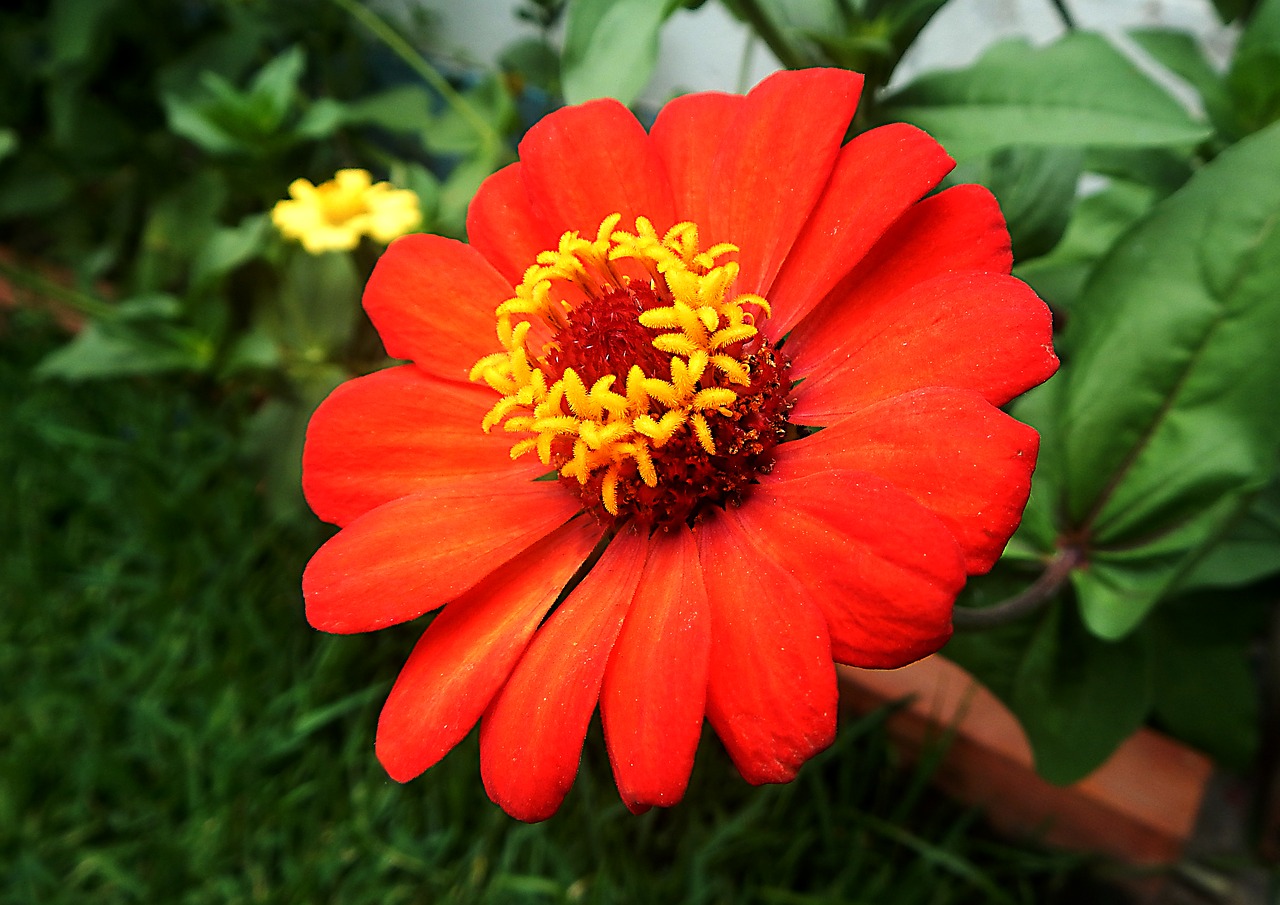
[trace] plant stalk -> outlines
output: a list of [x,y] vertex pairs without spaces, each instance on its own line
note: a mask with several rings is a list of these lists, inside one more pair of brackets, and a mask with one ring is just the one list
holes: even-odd
[[1039,611],[1053,599],[1065,584],[1071,573],[1083,560],[1083,552],[1077,547],[1065,547],[1050,561],[1041,575],[1023,591],[992,606],[979,608],[956,608],[953,615],[953,625],[958,630],[987,630],[1015,622]]
[[355,0],[331,0],[335,4],[361,23],[417,73],[433,89],[469,124],[488,148],[497,148],[501,143],[502,137],[491,125],[462,95],[458,93],[443,75],[433,66],[402,36],[374,12]]

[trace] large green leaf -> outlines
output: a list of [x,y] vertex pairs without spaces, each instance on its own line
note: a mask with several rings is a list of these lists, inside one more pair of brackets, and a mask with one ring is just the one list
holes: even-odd
[[1273,347],[1280,334],[1280,180],[1258,178],[1259,174],[1280,172],[1280,129],[1278,125],[1238,144],[1202,170],[1185,188],[1154,207],[1099,266],[1079,301],[1065,343],[1066,368],[1060,443],[1046,449],[1046,456],[1063,455],[1065,531],[1086,538],[1093,552],[1089,568],[1073,575],[1087,624],[1101,637],[1116,638],[1131,630],[1189,562],[1188,558],[1209,543],[1271,477],[1280,443],[1280,419],[1274,416],[1275,387],[1280,386],[1280,358]]
[[1248,768],[1259,744],[1259,714],[1258,685],[1248,650],[1265,629],[1272,603],[1237,594],[1226,596],[1220,591],[1179,597],[1162,608],[1150,621],[1155,666],[1154,713],[1163,728],[1207,753],[1229,768],[1241,770]]
[[1037,772],[1048,781],[1063,785],[1082,779],[1106,760],[1118,745],[1140,726],[1150,710],[1152,690],[1152,652],[1148,637],[1138,634],[1117,642],[1101,642],[1089,636],[1069,606],[1055,605],[1044,616],[1022,661],[1012,695],[1012,706],[1026,732],[1034,753]]
[[1195,88],[1205,98],[1216,95],[1221,89],[1222,78],[1209,61],[1193,34],[1178,30],[1153,28],[1130,31],[1129,35],[1137,45],[1163,66]]
[[1275,75],[1280,69],[1280,0],[1263,0],[1254,12],[1239,41],[1226,80],[1226,92],[1230,106],[1228,132],[1234,137],[1250,134],[1280,119],[1280,82]]
[[658,34],[664,22],[679,4],[668,0],[569,0],[561,78],[565,98],[572,104],[600,97],[613,97],[625,103],[633,101],[650,80],[658,53]]
[[1182,583],[1184,588],[1223,588],[1247,585],[1280,572],[1280,479],[1277,479],[1253,501],[1249,509],[1233,522],[1226,533],[1195,566]]
[[1077,147],[1148,147],[1193,145],[1208,137],[1210,131],[1099,35],[1075,32],[1046,47],[1036,47],[1017,39],[995,45],[968,69],[927,74],[887,98],[883,117],[911,122],[929,131],[959,160],[1013,145]]
[[1024,280],[1052,306],[1066,310],[1073,306],[1094,267],[1126,229],[1152,205],[1154,192],[1149,188],[1131,183],[1116,181],[1104,189],[1081,199],[1076,205],[1063,237],[1049,254],[1027,261],[1020,261],[1015,268],[1015,275]]

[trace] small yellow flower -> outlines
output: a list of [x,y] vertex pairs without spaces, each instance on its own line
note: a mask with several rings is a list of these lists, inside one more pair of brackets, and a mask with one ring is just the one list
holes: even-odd
[[369,173],[362,169],[344,169],[338,171],[333,179],[316,186],[306,179],[298,178],[288,187],[291,199],[278,201],[272,212],[272,221],[284,236],[299,240],[310,254],[354,249],[365,234],[384,244],[414,229],[421,221],[418,196],[411,190],[396,189],[388,182],[373,183]]

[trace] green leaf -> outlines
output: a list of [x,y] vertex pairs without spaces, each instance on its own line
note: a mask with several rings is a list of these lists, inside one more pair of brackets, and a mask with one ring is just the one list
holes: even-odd
[[418,197],[422,221],[417,231],[426,232],[438,232],[440,198],[442,187],[439,179],[421,164],[413,162],[395,161],[389,167],[389,180],[393,185],[413,191]]
[[1230,22],[1247,15],[1258,4],[1258,0],[1213,0],[1213,4],[1223,22]]
[[425,87],[413,83],[398,86],[342,104],[342,121],[348,124],[373,125],[393,132],[423,135],[428,133],[434,121],[431,98]]
[[1226,78],[1227,110],[1224,117],[1228,121],[1225,130],[1230,137],[1239,137],[1253,133],[1280,119],[1280,81],[1275,77],[1280,68],[1280,0],[1263,0],[1254,12],[1242,33]]
[[1280,572],[1280,480],[1275,480],[1252,503],[1239,519],[1232,523],[1224,537],[1214,544],[1181,584],[1186,589],[1236,587],[1251,584]]
[[509,153],[501,147],[459,163],[442,184],[438,201],[438,225],[440,233],[458,238],[465,236],[465,221],[467,209],[481,182],[503,165]]
[[313,256],[295,248],[285,268],[283,283],[273,306],[264,315],[264,328],[293,361],[316,364],[328,360],[349,341],[355,326],[362,284],[350,255],[339,251]]
[[[1280,444],[1280,420],[1272,415],[1275,387],[1280,384],[1280,357],[1274,354],[1275,337],[1280,335],[1280,181],[1258,179],[1256,174],[1280,171],[1280,125],[1235,145],[1198,173],[1185,188],[1154,207],[1099,266],[1080,299],[1063,345],[1066,360],[1060,452],[1046,446],[1045,456],[1063,455],[1065,520],[1072,533],[1088,535],[1090,548],[1104,552],[1076,577],[1086,623],[1102,637],[1117,637],[1132,629],[1199,549],[1212,540],[1248,497],[1269,481]],[[1144,591],[1136,595],[1135,580],[1145,570]]]
[[571,104],[601,97],[613,97],[624,103],[633,102],[651,78],[658,51],[658,36],[662,26],[679,4],[666,0],[569,0],[561,75],[565,98]]
[[255,327],[238,335],[232,343],[219,371],[219,377],[224,379],[245,371],[262,370],[274,370],[282,366],[284,362],[279,346],[263,329]]
[[1166,197],[1186,184],[1195,170],[1203,163],[1187,149],[1165,148],[1131,149],[1102,149],[1095,148],[1085,150],[1084,171],[1119,181],[1153,189],[1156,194],[1151,200]]
[[1050,453],[1060,447],[1060,427],[1057,416],[1061,408],[1061,396],[1065,383],[1061,369],[1058,374],[1014,400],[1009,410],[1015,418],[1035,428],[1041,434],[1040,452],[1033,478],[1030,496],[1020,525],[1002,557],[1039,562],[1056,552],[1062,527],[1058,504],[1063,477],[1061,457]]
[[46,356],[36,367],[35,375],[43,379],[52,378],[77,381],[185,370],[198,371],[205,369],[212,359],[213,345],[202,337],[173,322],[182,312],[182,305],[176,298],[162,294],[146,294],[119,303],[110,319],[89,322],[70,342]]
[[120,0],[55,0],[50,4],[48,38],[51,51],[48,66],[52,72],[62,71],[81,63],[91,54],[96,41],[101,39],[105,26],[113,15],[117,15]]
[[499,58],[499,64],[503,70],[550,94],[561,94],[560,71],[561,63],[559,54],[542,38],[526,38],[505,47]]
[[1253,11],[1237,45],[1237,53],[1246,52],[1258,49],[1273,49],[1280,48],[1280,0],[1260,0]]
[[1226,81],[1226,86],[1231,106],[1233,136],[1244,136],[1259,130],[1280,119],[1280,81],[1275,76],[1280,70],[1280,47],[1253,47],[1238,51]]
[[988,187],[999,201],[1010,231],[1016,260],[1023,260],[1045,254],[1059,242],[1069,222],[1080,176],[1082,155],[1079,149],[1059,148],[1015,147],[1005,149],[957,167],[947,180],[948,184],[976,182]]
[[1226,598],[1220,592],[1191,595],[1172,601],[1151,619],[1155,672],[1154,715],[1163,728],[1232,769],[1243,770],[1251,764],[1259,744],[1259,715],[1258,684],[1251,664],[1250,649],[1265,630],[1272,601],[1242,599],[1239,594]]
[[[212,154],[259,153],[290,144],[300,136],[283,127],[298,93],[298,82],[305,64],[305,56],[300,47],[295,46],[275,57],[257,72],[246,90],[241,91],[215,71],[207,70],[201,74],[199,87],[180,92],[176,90],[163,91],[161,97],[172,130]],[[313,130],[325,125],[322,121],[312,121],[306,126]],[[318,118],[332,115],[322,104]]]
[[154,202],[141,237],[133,280],[134,292],[156,291],[178,284],[185,278],[192,259],[203,252],[210,237],[217,228],[217,215],[228,194],[224,177],[214,168],[205,168],[181,183]]
[[19,139],[16,131],[8,128],[0,128],[0,161],[2,161],[16,152],[19,146]]
[[75,183],[45,155],[32,149],[20,153],[0,171],[0,221],[12,218],[45,214],[70,200],[75,189]]
[[300,46],[294,45],[271,60],[257,73],[251,82],[247,95],[261,114],[261,125],[267,129],[278,127],[282,124],[298,91],[298,83],[306,64],[305,54]]
[[191,282],[194,291],[203,291],[241,265],[261,255],[265,249],[271,228],[270,217],[265,214],[255,214],[245,217],[236,227],[223,227],[215,231],[202,246],[193,263]]
[[1058,604],[1050,609],[1040,623],[1018,671],[1012,698],[1013,709],[1023,726],[1033,750],[1037,772],[1051,783],[1068,784],[1079,780],[1101,765],[1117,747],[1142,724],[1150,709],[1152,697],[1152,655],[1150,641],[1141,633],[1117,642],[1098,641],[1085,630],[1069,605]]
[[[1018,619],[989,629],[957,631],[947,643],[941,653],[964,668],[1007,705],[1012,705],[1021,665],[1039,625],[1039,618]],[[1024,590],[1035,579],[1037,572],[1012,567],[1003,559],[990,573],[970,578],[957,601],[957,609],[988,607],[1005,600]]]
[[1194,145],[1209,137],[1210,132],[1099,35],[1074,31],[1051,45],[1037,48],[1017,39],[996,44],[968,69],[927,74],[886,99],[883,118],[908,121],[928,130],[958,159],[968,159],[1011,145],[1078,147],[1146,147]]
[[1194,35],[1183,31],[1153,28],[1132,30],[1129,34],[1136,44],[1160,64],[1195,88],[1203,99],[1220,94],[1222,87],[1222,77],[1208,60]]
[[169,128],[175,133],[189,140],[205,151],[215,155],[232,154],[242,150],[243,145],[240,139],[212,117],[206,104],[172,93],[164,93],[161,99],[167,115]]
[[1119,238],[1154,202],[1154,192],[1149,188],[1124,182],[1114,182],[1102,190],[1085,197],[1077,202],[1063,237],[1048,255],[1020,262],[1015,266],[1015,275],[1027,282],[1051,305],[1065,309],[1073,307],[1093,268]]
[[331,136],[346,120],[346,106],[339,101],[329,98],[320,98],[308,106],[305,112],[294,128],[295,134],[309,140],[320,140]]
[[[489,137],[478,132],[475,123],[456,107],[448,106],[431,120],[422,136],[425,145],[431,153],[448,156],[471,156],[492,152],[488,147]],[[504,133],[515,114],[514,104],[501,77],[491,72],[461,94],[467,104],[499,133]]]
[[301,459],[307,425],[314,410],[328,393],[350,376],[334,365],[323,365],[312,368],[292,381],[293,398],[274,397],[267,400],[251,419],[244,440],[246,454],[260,461],[263,472],[266,500],[270,514],[276,519],[287,520],[295,517],[306,506],[301,490]]

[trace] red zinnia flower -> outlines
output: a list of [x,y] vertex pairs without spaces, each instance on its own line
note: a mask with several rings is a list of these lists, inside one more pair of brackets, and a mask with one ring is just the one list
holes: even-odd
[[391,355],[413,362],[349,381],[324,401],[311,422],[304,459],[305,493],[317,515],[343,528],[312,558],[303,581],[309,621],[319,630],[373,631],[445,607],[427,628],[389,695],[378,726],[376,752],[392,777],[406,782],[435,763],[479,721],[483,780],[491,797],[513,816],[532,821],[553,814],[572,783],[597,702],[620,795],[632,810],[675,803],[684,792],[705,715],[747,781],[784,782],[834,738],[838,663],[894,668],[935,651],[950,637],[953,600],[968,575],[989,570],[1021,517],[1037,452],[1037,433],[995,408],[1054,373],[1048,309],[1011,271],[1008,235],[995,201],[982,187],[958,186],[924,198],[954,164],[933,139],[906,124],[877,128],[842,144],[863,79],[843,70],[779,72],[744,97],[704,92],[669,102],[648,134],[620,103],[604,100],[558,110],[534,126],[520,145],[521,159],[484,182],[468,213],[470,245],[427,234],[397,239],[378,263],[363,300]]

